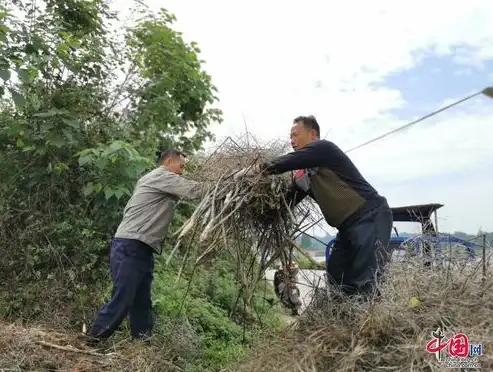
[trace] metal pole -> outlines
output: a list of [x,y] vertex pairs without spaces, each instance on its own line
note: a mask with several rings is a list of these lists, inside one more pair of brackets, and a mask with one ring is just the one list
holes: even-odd
[[[434,245],[434,251],[435,261],[437,258],[437,254],[440,254],[440,264],[443,268],[443,259],[442,261],[443,255],[441,249],[441,245],[438,227],[438,213],[436,209],[434,213],[435,232],[435,236],[437,240],[435,244]],[[437,251],[437,247],[439,247],[438,252]]]
[[452,256],[453,255],[452,250],[451,238],[451,234],[448,234],[449,253],[447,272],[447,284],[450,274],[451,270]]
[[482,257],[482,262],[483,280],[483,284],[486,278],[486,234],[483,234],[483,238]]
[[439,233],[438,226],[438,221],[437,210],[435,210],[434,214],[435,230],[438,236]]

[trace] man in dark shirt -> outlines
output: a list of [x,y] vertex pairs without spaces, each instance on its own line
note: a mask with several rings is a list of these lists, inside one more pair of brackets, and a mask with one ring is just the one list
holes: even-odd
[[369,294],[375,290],[375,279],[380,276],[381,271],[389,258],[385,251],[390,239],[393,221],[391,210],[385,198],[379,194],[364,178],[348,156],[332,142],[320,139],[320,128],[314,116],[301,116],[294,120],[291,130],[291,144],[295,151],[266,163],[239,171],[235,178],[262,172],[266,174],[278,174],[297,170],[292,187],[288,194],[288,200],[293,208],[307,196],[313,198],[319,206],[327,223],[338,230],[336,241],[326,265],[328,277],[332,284],[338,285],[347,295],[360,294]]

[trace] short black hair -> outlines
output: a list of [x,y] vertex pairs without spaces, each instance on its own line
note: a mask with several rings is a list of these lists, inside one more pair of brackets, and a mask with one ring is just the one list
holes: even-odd
[[177,156],[182,156],[186,159],[186,155],[181,151],[174,149],[166,151],[161,152],[157,150],[156,154],[158,159],[158,163],[162,163],[169,158]]
[[293,121],[293,124],[300,123],[302,123],[306,129],[311,130],[315,130],[316,133],[319,138],[320,136],[320,127],[316,119],[313,115],[308,115],[310,116],[300,116],[296,117]]

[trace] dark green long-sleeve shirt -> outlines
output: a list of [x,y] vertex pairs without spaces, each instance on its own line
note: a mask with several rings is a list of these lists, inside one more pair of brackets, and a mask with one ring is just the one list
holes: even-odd
[[378,193],[365,179],[350,159],[340,148],[330,141],[322,140],[317,140],[301,149],[279,157],[263,165],[261,170],[269,174],[279,174],[290,171],[298,170],[288,197],[292,205],[296,205],[309,194],[317,202],[328,224],[339,229],[348,218],[369,204],[375,204],[384,199]]

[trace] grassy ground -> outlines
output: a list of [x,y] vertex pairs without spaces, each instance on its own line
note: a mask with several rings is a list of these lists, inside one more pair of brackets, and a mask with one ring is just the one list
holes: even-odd
[[[82,322],[88,327],[94,315],[92,310],[85,319],[67,321],[67,313],[72,305],[70,301],[64,304],[55,300],[67,292],[62,288],[52,288],[55,303],[59,308],[53,307],[50,302],[40,303],[44,282],[38,289],[38,295],[31,300],[43,311],[38,318],[17,317],[14,313],[0,322],[0,371],[7,369],[15,371],[170,371],[174,369],[185,371],[218,371],[226,365],[239,360],[245,356],[251,343],[264,333],[275,334],[286,322],[277,305],[272,307],[269,303],[275,296],[270,284],[260,283],[253,308],[254,314],[244,315],[240,300],[237,304],[238,289],[236,285],[234,264],[226,260],[217,259],[208,269],[197,269],[193,276],[186,274],[180,282],[176,282],[177,269],[173,267],[165,267],[161,261],[157,262],[153,287],[154,310],[156,314],[155,337],[150,347],[128,342],[128,325],[125,321],[118,332],[112,337],[107,345],[115,354],[108,357],[94,354],[84,344],[82,334]],[[100,292],[95,287],[92,295],[98,299],[98,306],[110,297],[111,283],[108,279],[106,291]],[[7,301],[0,302],[0,308],[9,309]],[[73,346],[79,351],[67,350]]]
[[[382,284],[382,298],[363,305],[355,302],[327,302],[325,296],[320,297],[320,303],[310,308],[295,324],[287,325],[283,331],[260,335],[261,341],[251,343],[249,347],[240,349],[226,342],[215,348],[209,345],[208,352],[217,353],[216,358],[224,363],[230,360],[228,370],[216,367],[209,370],[238,371],[338,371],[445,371],[450,369],[424,349],[432,337],[431,332],[440,326],[448,339],[458,332],[469,336],[469,342],[483,345],[484,354],[478,358],[483,370],[493,370],[493,355],[490,351],[493,347],[493,276],[490,268],[483,279],[481,262],[477,267],[458,266],[441,269],[425,269],[420,261],[392,264],[386,282]],[[0,369],[39,371],[197,371],[206,369],[182,363],[183,354],[202,358],[199,345],[194,346],[193,339],[186,336],[197,331],[185,321],[171,328],[169,323],[163,333],[151,346],[129,343],[117,337],[110,350],[113,354],[107,356],[91,354],[74,332],[55,331],[52,327],[25,327],[20,324],[0,324]],[[231,358],[220,353],[235,353],[239,353]],[[448,357],[445,349],[441,357]]]
[[[490,351],[493,347],[493,279],[491,269],[486,272],[486,277],[482,278],[482,264],[475,267],[451,267],[440,270],[425,269],[420,261],[392,264],[387,281],[382,286],[382,299],[364,305],[353,302],[343,304],[327,303],[313,308],[297,323],[295,331],[286,331],[280,338],[267,340],[251,354],[250,360],[234,367],[230,371],[338,371],[449,371],[444,361],[440,363],[424,349],[432,337],[431,332],[441,327],[448,339],[457,333],[467,334],[470,343],[483,345],[484,355],[479,357],[483,370],[493,370],[493,355]],[[447,356],[445,349],[443,357]]]
[[89,349],[83,344],[82,339],[71,333],[56,331],[47,327],[25,327],[19,324],[12,324],[0,323],[0,370],[17,371],[69,371],[73,372],[98,371],[176,371],[181,370],[174,362],[174,351],[170,348],[170,344],[161,343],[151,346],[145,346],[141,344],[132,345],[128,343],[116,344],[110,350],[110,355],[100,355]]

